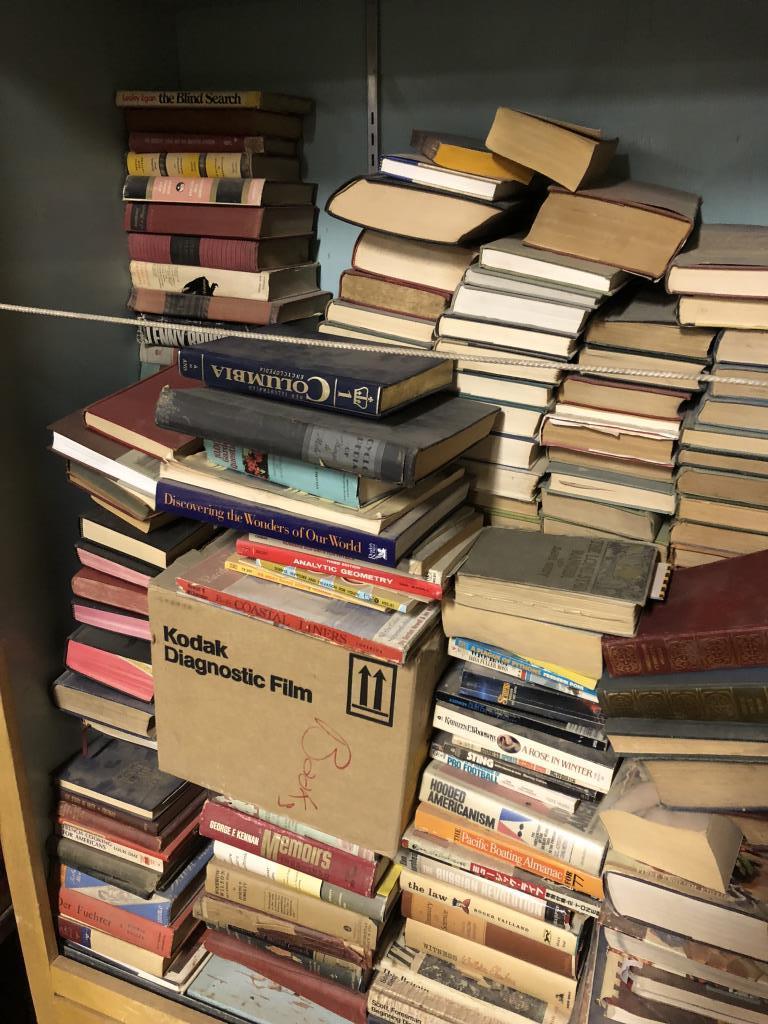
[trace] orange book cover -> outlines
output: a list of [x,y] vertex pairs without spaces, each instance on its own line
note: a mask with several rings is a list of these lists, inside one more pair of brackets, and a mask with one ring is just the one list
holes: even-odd
[[418,804],[413,825],[416,829],[515,866],[573,890],[599,899],[603,898],[602,878],[578,870],[541,852],[505,836],[477,827],[467,825],[459,818],[447,812],[438,811],[424,804]]

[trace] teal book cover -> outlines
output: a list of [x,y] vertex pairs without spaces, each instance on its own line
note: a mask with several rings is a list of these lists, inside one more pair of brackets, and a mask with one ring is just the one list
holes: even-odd
[[292,488],[353,508],[359,508],[361,504],[359,498],[359,477],[337,470],[329,469],[298,460],[222,442],[205,439],[204,444],[207,460],[214,465],[223,467],[280,485]]
[[206,965],[187,990],[186,995],[207,1006],[239,1016],[245,1021],[255,1024],[298,1024],[350,1024],[345,1019],[296,994],[249,969],[212,954]]

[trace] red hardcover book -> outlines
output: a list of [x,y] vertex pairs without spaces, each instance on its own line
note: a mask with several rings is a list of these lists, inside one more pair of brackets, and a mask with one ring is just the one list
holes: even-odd
[[278,238],[309,235],[314,231],[315,208],[311,206],[251,207],[218,205],[129,202],[124,204],[124,230],[132,232],[247,239]]
[[154,687],[148,641],[127,637],[89,626],[79,626],[67,641],[66,658],[67,667],[105,685],[145,701],[152,700],[154,693]]
[[688,569],[674,572],[664,602],[651,602],[642,611],[635,636],[628,638],[604,636],[602,641],[603,653],[607,670],[613,676],[659,675],[663,674],[768,665],[768,602],[765,591],[765,581],[768,574],[768,550],[754,553]]
[[381,870],[379,862],[367,860],[272,824],[219,801],[208,800],[204,805],[200,823],[200,834],[332,883],[364,896],[373,896]]
[[148,615],[148,597],[147,588],[86,567],[77,571],[72,578],[72,591],[76,596],[111,605],[143,615]]
[[370,584],[433,600],[440,600],[444,592],[441,584],[431,583],[421,578],[375,566],[366,567],[362,564],[324,556],[302,549],[272,544],[267,541],[260,541],[241,535],[236,541],[236,550],[242,557],[277,562],[283,565],[345,577],[360,583]]
[[110,550],[99,545],[81,540],[75,544],[76,553],[81,564],[87,568],[91,568],[102,574],[110,575],[142,587],[147,588],[152,579],[159,574],[159,568]]
[[225,959],[239,964],[342,1017],[357,1024],[367,1024],[367,994],[350,990],[339,984],[307,971],[303,966],[286,957],[275,955],[243,942],[233,936],[207,929],[202,940],[208,951]]
[[261,135],[196,134],[172,132],[131,132],[128,137],[128,147],[131,151],[141,153],[172,152],[235,152],[241,152],[266,155],[295,156],[297,149],[296,141]]
[[[67,820],[59,814],[56,820],[56,828],[57,834],[96,849],[102,849],[101,839],[118,847],[124,847],[126,856],[116,849],[104,847],[105,852],[117,857],[139,863],[161,872],[166,870],[167,864],[177,852],[197,831],[199,823],[199,814],[187,820],[180,831],[160,849],[151,849],[145,844],[143,834],[138,841],[134,839],[129,840],[115,834],[111,828],[111,823],[104,821],[96,827],[86,826],[80,822]],[[77,835],[73,834],[73,830],[77,830]]]
[[129,296],[128,307],[138,312],[168,316],[177,316],[190,319],[244,323],[265,326],[321,315],[331,297],[330,293],[318,290],[291,297],[269,301],[212,295],[180,294],[145,288],[133,288]]
[[108,818],[103,814],[72,802],[68,794],[66,799],[61,799],[57,806],[57,820],[70,822],[88,830],[110,835],[116,841],[121,842],[126,841],[150,851],[159,851],[167,848],[172,841],[189,829],[190,824],[199,821],[201,809],[199,800],[191,811],[188,806],[158,834],[150,834],[137,827],[114,818]]
[[307,262],[310,258],[310,236],[268,239],[257,241],[233,238],[212,238],[177,235],[128,232],[128,251],[131,259],[149,262],[186,265],[254,272]]
[[185,434],[159,427],[155,423],[155,409],[160,392],[164,387],[183,388],[199,386],[199,382],[181,376],[176,366],[172,366],[103,398],[87,407],[84,414],[86,426],[121,443],[160,458],[166,458],[199,450],[202,445],[199,439]]
[[183,108],[174,106],[170,108],[125,108],[125,121],[128,132],[173,132],[195,134],[265,135],[297,141],[302,135],[302,121],[300,117],[255,109]]
[[65,916],[100,931],[162,956],[170,956],[198,924],[192,915],[193,901],[169,925],[164,926],[79,892],[62,887],[59,891],[58,904],[59,912]]

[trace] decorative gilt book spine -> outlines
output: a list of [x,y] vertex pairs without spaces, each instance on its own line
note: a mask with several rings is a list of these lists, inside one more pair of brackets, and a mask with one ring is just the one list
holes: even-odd
[[642,685],[628,689],[612,691],[610,678],[602,684],[599,693],[600,703],[608,717],[620,717],[674,720],[768,722],[768,685],[743,686],[722,685],[698,686],[690,688],[676,688],[672,687],[646,688]]
[[757,627],[753,629],[741,629],[671,634],[650,638],[639,636],[632,638],[603,637],[602,644],[604,660],[610,675],[619,676],[655,675],[740,667],[760,666],[768,663],[768,627]]

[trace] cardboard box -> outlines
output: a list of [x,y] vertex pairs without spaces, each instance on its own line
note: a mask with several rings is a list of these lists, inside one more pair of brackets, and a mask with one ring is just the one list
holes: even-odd
[[446,663],[446,641],[439,629],[430,633],[404,666],[354,654],[345,648],[177,593],[175,581],[179,569],[200,556],[192,551],[153,581],[149,594],[159,762],[162,769],[220,793],[279,812],[328,833],[393,857],[410,815],[431,729],[433,689]]

